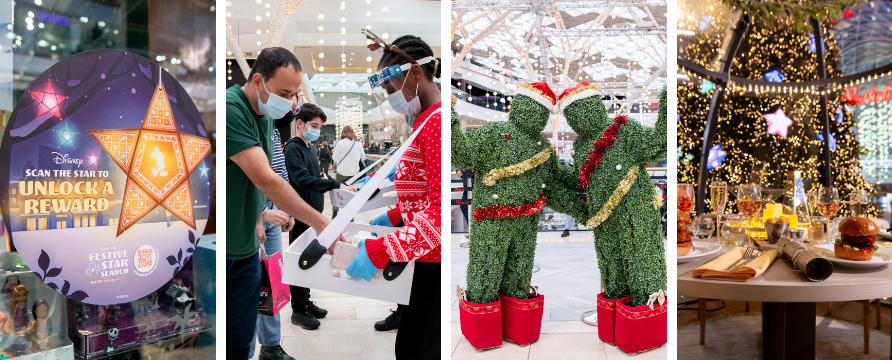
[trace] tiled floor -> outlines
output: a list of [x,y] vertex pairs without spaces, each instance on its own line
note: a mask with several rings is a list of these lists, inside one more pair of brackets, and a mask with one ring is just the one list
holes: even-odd
[[[596,308],[596,297],[600,290],[600,277],[591,232],[587,231],[575,231],[565,238],[560,237],[560,231],[538,233],[535,263],[541,270],[533,274],[532,282],[546,298],[543,321],[578,321],[581,317],[582,313]],[[451,234],[452,263],[451,274],[451,290],[458,285],[465,287],[465,273],[468,260],[468,248],[463,248],[458,245],[465,240],[462,234]],[[457,298],[451,297],[451,322],[459,322]]]
[[[311,290],[311,299],[319,306],[330,312],[324,319],[320,319],[321,325],[317,330],[308,331],[290,323],[291,310],[289,305],[280,312],[282,337],[281,344],[286,353],[298,359],[323,359],[330,360],[349,359],[353,360],[394,359],[394,344],[397,331],[379,332],[374,330],[373,324],[389,315],[391,309],[396,310],[398,304],[319,290]],[[353,221],[363,223],[368,223],[386,210],[380,209],[357,214]],[[326,194],[324,214],[331,219],[331,207]],[[256,345],[254,359],[258,358],[260,346]],[[287,249],[287,238],[283,244]]]
[[[451,351],[453,359],[569,359],[612,359],[629,358],[628,354],[597,339],[597,328],[585,324],[580,321],[582,313],[596,308],[596,296],[600,291],[600,280],[593,240],[589,231],[577,231],[562,239],[559,232],[539,232],[538,237],[535,263],[541,270],[533,275],[533,285],[539,286],[540,292],[546,295],[545,310],[539,341],[524,347],[505,341],[501,347],[478,352],[461,336],[457,300],[452,298]],[[465,270],[468,259],[468,249],[458,246],[465,240],[462,234],[452,234],[451,239],[452,263],[451,288],[465,284]],[[636,355],[636,359],[667,359],[666,346]]]

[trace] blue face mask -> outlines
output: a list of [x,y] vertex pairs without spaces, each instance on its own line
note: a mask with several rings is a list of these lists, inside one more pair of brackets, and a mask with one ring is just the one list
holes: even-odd
[[[310,128],[307,125],[307,131],[303,131],[303,134],[308,143],[314,141],[320,137],[321,131],[322,130]],[[306,126],[305,122],[303,125]]]
[[264,89],[269,95],[267,103],[263,103],[260,99],[259,91],[257,91],[258,101],[258,107],[261,113],[273,119],[281,119],[287,112],[291,110],[292,105],[292,101],[269,92],[265,85],[265,81],[262,80]]
[[308,128],[308,132],[304,132],[304,136],[305,136],[308,142],[310,142],[314,141],[320,137],[321,130],[317,129]]
[[[397,112],[403,115],[413,116],[419,114],[421,110],[420,100],[417,94],[418,83],[416,85],[416,92],[415,96],[411,101],[407,101],[403,92],[402,88],[389,96],[388,101],[392,108]],[[405,83],[404,81],[403,86],[404,88]]]

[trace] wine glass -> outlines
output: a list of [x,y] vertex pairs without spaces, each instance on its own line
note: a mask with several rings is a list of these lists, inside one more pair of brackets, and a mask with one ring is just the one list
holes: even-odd
[[829,221],[831,217],[836,215],[840,207],[840,199],[838,189],[832,186],[830,187],[823,187],[818,190],[818,210],[823,216],[826,219],[828,228],[829,229],[830,225]]
[[849,198],[849,202],[851,205],[854,216],[860,217],[864,214],[864,209],[866,206],[868,195],[867,190],[859,189],[854,189],[850,194]]
[[[713,181],[710,186],[710,193],[711,203],[716,215],[717,228],[721,228],[721,218],[728,199],[728,193],[727,184],[722,181]],[[719,242],[721,242],[721,235],[719,232]]]
[[[739,211],[746,219],[747,224],[751,223],[755,214],[761,209],[762,205],[761,190],[761,186],[758,184],[749,183],[751,184],[741,184],[738,188],[738,198],[737,203]],[[747,237],[749,237],[749,226],[747,225]]]
[[684,183],[677,185],[677,209],[685,220],[689,223],[690,221],[690,213],[693,208],[693,198],[694,200],[693,185],[691,184]]
[[740,215],[728,214],[720,230],[721,239],[725,242],[721,245],[728,245],[737,246],[742,245],[746,235],[746,230],[743,218]]

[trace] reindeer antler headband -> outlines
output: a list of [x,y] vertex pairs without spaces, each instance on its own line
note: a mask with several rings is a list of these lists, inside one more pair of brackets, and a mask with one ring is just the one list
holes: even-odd
[[372,43],[367,46],[371,51],[379,55],[383,54],[383,51],[390,51],[395,53],[404,59],[410,62],[410,63],[418,65],[417,61],[395,45],[386,43],[376,35],[367,29],[362,29],[361,31]]

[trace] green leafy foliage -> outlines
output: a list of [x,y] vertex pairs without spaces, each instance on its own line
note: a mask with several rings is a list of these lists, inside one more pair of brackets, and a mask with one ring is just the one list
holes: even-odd
[[[492,186],[488,186],[481,180],[490,170],[503,168],[529,159],[549,147],[550,143],[541,133],[547,123],[550,111],[534,100],[524,95],[518,95],[513,98],[508,122],[491,122],[462,134],[457,114],[452,108],[452,165],[461,170],[476,170],[478,179],[475,183],[471,209],[494,206],[520,206],[536,202],[543,191],[546,197],[546,205],[557,211],[577,216],[584,215],[584,197],[567,189],[578,186],[572,169],[558,163],[556,156],[551,156],[546,162],[519,175],[500,179]],[[517,298],[524,298],[530,282],[536,241],[538,214],[528,216],[485,219],[479,222],[472,219],[470,259],[467,272],[467,298],[471,303],[486,303],[496,301],[498,293]]]
[[749,16],[761,25],[773,28],[777,25],[777,18],[783,16],[790,18],[795,31],[813,31],[813,27],[808,22],[813,18],[821,22],[837,19],[841,17],[845,8],[852,8],[864,2],[864,0],[805,1],[791,1],[787,0],[777,1],[737,0],[721,0],[733,9],[740,9],[742,13]]
[[[600,270],[608,298],[615,299],[631,295],[633,307],[645,304],[649,295],[661,289],[666,290],[666,266],[659,212],[653,205],[654,187],[643,168],[645,162],[663,160],[666,156],[666,89],[660,96],[660,111],[656,127],[652,129],[633,121],[629,122],[593,174],[585,195],[581,193],[576,169],[560,165],[555,156],[537,167],[516,176],[500,179],[491,187],[477,180],[470,210],[497,205],[518,206],[535,202],[541,190],[545,192],[547,207],[582,220],[587,219],[599,210],[631,166],[641,166],[641,172],[629,191],[607,220],[594,230]],[[467,271],[467,300],[473,303],[496,302],[498,294],[524,299],[530,281],[535,250],[538,218],[537,214],[529,216],[486,219],[479,222],[472,220],[470,258]],[[549,146],[548,140],[541,134],[549,115],[548,110],[526,96],[518,95],[513,99],[508,122],[491,122],[462,134],[458,115],[452,109],[452,162],[454,167],[464,170],[473,169],[480,180],[487,172],[527,160]],[[576,101],[565,110],[565,115],[577,134],[574,159],[577,166],[582,166],[594,142],[612,122],[601,99],[594,97]],[[622,165],[622,171],[616,171],[616,164]]]
[[[609,218],[593,230],[598,259],[598,264],[607,299],[616,299],[632,295],[631,306],[645,305],[650,294],[662,289],[667,290],[665,253],[659,211],[653,207],[654,186],[644,170],[644,163],[665,159],[667,152],[666,88],[660,94],[660,107],[657,121],[654,128],[648,128],[635,121],[629,121],[622,129],[616,140],[593,172],[586,189],[588,216],[593,216],[603,207],[631,166],[639,166],[641,170],[631,188],[613,210]],[[574,143],[574,161],[577,167],[582,167],[592,148],[592,144],[613,122],[600,98],[590,97],[575,101],[566,108],[564,112],[569,124],[578,135]]]

